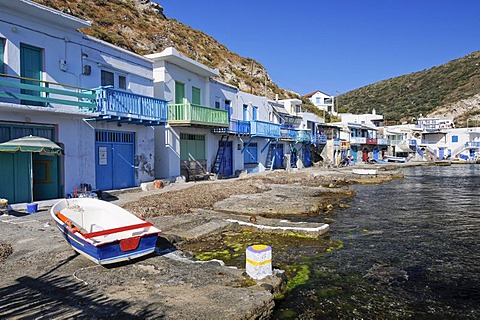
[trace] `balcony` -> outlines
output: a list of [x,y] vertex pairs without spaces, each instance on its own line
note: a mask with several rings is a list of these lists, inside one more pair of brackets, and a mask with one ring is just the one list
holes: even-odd
[[218,127],[222,127],[229,128],[228,113],[226,110],[222,110],[199,105],[190,103],[182,103],[180,104],[168,104],[168,123],[172,126],[195,126]]
[[363,137],[351,137],[350,139],[350,143],[353,144],[366,144],[367,142],[367,138]]
[[298,131],[298,134],[296,142],[299,143],[310,143],[312,140],[312,135],[310,131],[305,131],[302,130]]
[[282,140],[291,141],[296,141],[298,135],[296,130],[291,127],[285,126],[281,126],[281,138]]
[[480,141],[468,141],[470,142],[466,142],[465,145],[466,148],[479,148],[480,146]]
[[389,145],[388,143],[388,139],[384,138],[377,138],[377,144],[380,145]]
[[241,120],[231,119],[229,123],[229,126],[225,128],[223,127],[215,128],[213,129],[213,133],[229,134],[234,134],[249,135],[251,126],[249,121],[245,121]]
[[93,120],[116,121],[126,123],[130,123],[148,125],[163,125],[167,123],[167,101],[146,96],[126,92],[106,87],[102,87],[97,90],[97,105],[95,111],[101,115]]
[[69,85],[46,81],[15,76],[0,73],[0,102],[3,102],[24,105],[52,108],[65,107],[77,107],[76,111],[93,111],[97,108],[95,101],[96,97],[95,90],[88,89]]
[[313,143],[318,144],[326,144],[327,142],[327,136],[324,134],[317,134],[313,136],[312,141]]
[[376,145],[378,144],[378,140],[375,138],[366,138],[366,144],[371,145]]
[[251,135],[253,136],[271,138],[281,138],[281,131],[280,126],[281,125],[268,122],[258,121],[254,120],[256,121],[250,121],[251,131]]

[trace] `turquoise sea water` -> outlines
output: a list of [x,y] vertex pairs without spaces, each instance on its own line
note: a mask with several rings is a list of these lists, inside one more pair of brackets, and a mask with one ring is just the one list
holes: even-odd
[[406,178],[374,186],[353,186],[358,194],[350,203],[351,208],[336,211],[335,222],[331,224],[330,237],[343,242],[343,248],[326,254],[311,254],[308,264],[310,271],[309,282],[294,289],[285,299],[278,304],[273,319],[480,319],[480,165],[456,165],[448,167],[415,167],[402,169]]

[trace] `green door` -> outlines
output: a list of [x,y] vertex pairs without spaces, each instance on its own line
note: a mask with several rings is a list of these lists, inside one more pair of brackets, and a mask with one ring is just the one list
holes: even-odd
[[[43,72],[42,64],[42,49],[22,44],[21,43],[20,50],[20,72],[21,77],[29,78],[31,79],[42,80],[42,70]],[[24,94],[39,97],[41,96],[41,92],[33,90],[28,90],[22,89],[22,94]],[[41,82],[30,80],[22,80],[22,83],[24,83],[37,86],[41,86]],[[21,104],[36,105],[43,105],[42,102],[23,100]]]
[[196,87],[192,87],[192,103],[197,105],[201,105],[201,91],[200,89]]
[[0,152],[0,197],[3,198],[8,199],[9,203],[20,203],[31,202],[31,153],[17,152],[13,153],[5,152]]
[[181,104],[185,103],[185,84],[180,82],[175,82],[175,104]]

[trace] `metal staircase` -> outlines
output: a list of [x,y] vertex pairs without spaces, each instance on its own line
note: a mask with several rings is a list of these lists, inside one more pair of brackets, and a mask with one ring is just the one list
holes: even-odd
[[224,161],[226,147],[229,140],[229,136],[227,135],[222,135],[221,139],[219,143],[219,147],[216,155],[215,160],[211,169],[211,172],[218,175],[221,171],[221,167]]

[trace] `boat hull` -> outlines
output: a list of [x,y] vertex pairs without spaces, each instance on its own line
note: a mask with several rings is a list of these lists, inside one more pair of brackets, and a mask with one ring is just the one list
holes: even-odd
[[[130,224],[122,226],[117,223],[116,228],[113,228],[101,231],[87,233],[76,227],[72,227],[72,221],[62,221],[63,217],[61,211],[56,212],[58,208],[52,207],[51,213],[55,221],[57,227],[68,244],[76,251],[96,263],[102,265],[116,263],[130,260],[144,256],[154,252],[156,244],[160,231],[150,224],[133,215],[127,211],[112,204],[108,204],[106,208],[119,212],[123,215],[130,215],[134,217],[128,217]],[[76,202],[75,205],[82,204],[81,202]],[[98,204],[103,206],[104,204],[99,202]],[[137,222],[143,222],[138,225]],[[107,216],[108,212],[103,215]],[[93,202],[94,206],[97,203]],[[87,204],[92,206],[92,203]]]
[[133,250],[124,252],[120,246],[120,241],[105,244],[98,246],[94,246],[83,239],[70,232],[64,224],[57,223],[58,228],[69,245],[76,251],[97,264],[111,264],[134,259],[154,252],[156,243],[158,236],[157,234],[153,234],[142,237],[139,239],[139,243],[137,248]]

